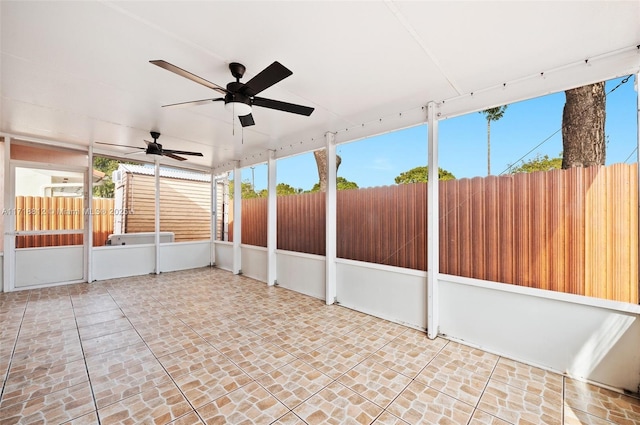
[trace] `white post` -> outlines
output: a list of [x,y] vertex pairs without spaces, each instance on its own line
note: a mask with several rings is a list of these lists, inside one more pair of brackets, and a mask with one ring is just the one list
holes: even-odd
[[337,165],[336,153],[335,134],[327,132],[325,135],[327,159],[327,177],[326,200],[326,250],[325,254],[326,264],[326,305],[332,304],[336,301],[337,293],[337,273],[336,268],[337,246],[337,172],[336,163]]
[[276,255],[277,243],[277,195],[276,191],[277,187],[276,181],[277,175],[277,163],[275,157],[275,151],[270,151],[268,161],[268,200],[267,223],[267,283],[269,287],[277,283],[277,259]]
[[241,224],[242,206],[241,197],[242,191],[241,187],[242,183],[241,169],[238,161],[234,168],[234,193],[233,206],[234,204],[233,213],[233,261],[232,272],[235,274],[242,274],[241,266],[242,264],[241,253],[241,237],[242,239],[241,231],[242,227]]
[[155,273],[156,275],[160,274],[160,173],[159,156],[155,156],[154,166],[155,184],[155,252]]
[[15,254],[15,223],[16,219],[15,212],[14,174],[11,169],[10,151],[11,141],[11,137],[5,135],[4,142],[4,209],[8,212],[4,217],[4,241],[3,272],[3,291],[8,292],[13,290],[15,286],[14,262]]
[[438,158],[438,121],[436,117],[435,103],[431,102],[427,105],[428,133],[428,167],[427,204],[428,208],[427,221],[427,259],[428,263],[427,278],[427,334],[430,339],[436,338],[438,334],[439,322],[439,294],[438,287],[439,265],[439,199]]
[[85,239],[84,248],[86,261],[85,264],[85,277],[87,282],[90,283],[93,281],[92,274],[92,263],[93,241],[93,215],[95,212],[93,208],[93,147],[91,143],[88,149],[88,169],[86,175],[87,181],[85,185],[87,192],[85,193],[84,222],[85,230],[84,235]]
[[215,263],[215,244],[217,233],[217,221],[219,212],[217,210],[217,181],[212,171],[210,174],[211,181],[210,192],[211,197],[210,208],[211,213],[210,234],[210,266],[213,266]]

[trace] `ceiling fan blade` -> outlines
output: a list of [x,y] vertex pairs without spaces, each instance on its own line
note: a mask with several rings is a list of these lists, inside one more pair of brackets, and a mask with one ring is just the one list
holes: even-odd
[[225,95],[228,91],[224,88],[201,77],[200,77],[174,65],[163,60],[151,60],[150,63],[188,79],[209,88],[217,91]]
[[248,115],[238,117],[241,123],[242,127],[252,126],[255,125],[255,122],[252,116],[252,114],[248,114]]
[[198,152],[185,151],[175,150],[163,149],[163,154],[175,154],[184,155],[197,156],[202,157],[203,155],[202,153]]
[[182,102],[164,105],[161,106],[164,107],[179,107],[188,106],[203,105],[208,104],[212,102],[219,101],[224,101],[224,99],[222,98],[216,98],[212,99],[205,99],[193,101]]
[[297,114],[308,116],[314,111],[314,108],[270,99],[255,97],[252,101],[253,105]]
[[243,86],[240,92],[248,96],[254,96],[259,93],[291,75],[292,75],[292,71],[276,61],[256,75]]
[[187,159],[182,157],[181,157],[177,155],[170,153],[165,152],[167,151],[163,151],[162,155],[165,156],[181,161],[185,161]]
[[122,148],[133,149],[145,150],[145,148],[141,147],[137,147],[131,146],[121,145],[103,142],[94,142],[97,144],[113,146]]

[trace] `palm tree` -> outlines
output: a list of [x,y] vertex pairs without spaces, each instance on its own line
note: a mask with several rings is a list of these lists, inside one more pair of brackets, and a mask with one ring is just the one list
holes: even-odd
[[507,105],[491,108],[481,111],[482,114],[484,114],[487,121],[487,152],[488,150],[487,159],[487,174],[491,176],[490,153],[490,125],[491,121],[496,121],[502,118],[507,108]]

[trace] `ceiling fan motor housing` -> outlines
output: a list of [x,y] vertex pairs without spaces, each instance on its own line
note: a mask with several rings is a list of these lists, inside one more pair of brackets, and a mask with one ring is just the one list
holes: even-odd
[[162,145],[156,142],[156,143],[149,144],[147,147],[146,154],[162,155]]

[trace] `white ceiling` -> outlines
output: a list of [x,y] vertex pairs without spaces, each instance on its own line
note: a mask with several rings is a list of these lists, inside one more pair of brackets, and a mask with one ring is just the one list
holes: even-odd
[[[152,129],[163,133],[159,141],[167,149],[202,151],[205,157],[190,159],[189,164],[223,171],[239,160],[243,166],[265,161],[271,149],[279,158],[324,146],[324,133],[334,132],[339,143],[426,121],[426,104],[433,101],[442,118],[640,71],[640,1],[495,2],[477,1],[198,1],[80,1],[0,1],[1,27],[1,131],[6,134],[87,146],[94,142],[141,146]],[[244,82],[277,59],[294,73],[259,96],[316,107],[310,118],[254,106],[255,126],[242,129],[220,103],[180,108],[160,108],[163,104],[218,97],[219,93],[148,63],[160,58],[222,86],[233,80],[227,64],[240,61],[247,67]],[[94,145],[96,153],[123,153],[131,150]],[[175,165],[171,158],[162,161]]]

